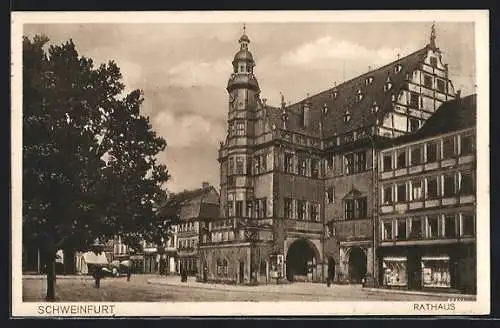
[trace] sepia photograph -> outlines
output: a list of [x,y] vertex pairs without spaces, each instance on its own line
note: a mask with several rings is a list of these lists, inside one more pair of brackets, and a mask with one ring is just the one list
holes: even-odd
[[74,316],[345,315],[367,314],[428,315],[487,314],[490,310],[489,236],[489,129],[488,11],[440,11],[262,12],[12,13],[12,29],[12,314],[23,316]]

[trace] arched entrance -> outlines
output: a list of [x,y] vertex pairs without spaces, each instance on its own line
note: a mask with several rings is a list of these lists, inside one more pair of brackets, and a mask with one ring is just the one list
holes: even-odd
[[335,277],[335,260],[331,257],[329,257],[328,260],[328,269],[327,276],[328,280],[333,281],[334,281]]
[[349,256],[349,275],[351,282],[357,283],[361,283],[362,279],[366,276],[367,268],[367,258],[365,253],[360,247],[355,247],[350,250]]
[[304,239],[297,239],[289,247],[286,258],[286,276],[288,281],[301,281],[312,280],[317,260],[319,256],[318,253],[313,244]]

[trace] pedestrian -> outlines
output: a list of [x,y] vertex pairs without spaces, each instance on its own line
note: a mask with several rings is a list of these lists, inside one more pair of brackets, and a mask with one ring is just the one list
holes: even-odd
[[205,264],[203,271],[203,282],[207,283],[205,282],[207,282],[208,269],[206,265]]
[[130,267],[128,267],[127,270],[127,281],[130,281],[131,276],[132,272],[132,268]]
[[100,281],[102,277],[102,271],[100,266],[95,266],[95,267],[93,271],[93,276],[95,280],[95,284],[94,287],[96,288],[100,288]]

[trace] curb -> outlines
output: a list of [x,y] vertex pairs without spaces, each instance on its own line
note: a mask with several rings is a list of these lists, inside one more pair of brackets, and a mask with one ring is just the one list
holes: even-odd
[[467,300],[474,301],[476,300],[477,296],[475,295],[466,294],[450,293],[436,293],[428,292],[414,291],[410,291],[404,290],[406,291],[396,290],[391,290],[380,288],[366,288],[366,287],[362,290],[373,292],[378,292],[398,294],[412,295],[431,296],[448,297],[451,299],[458,299],[463,298]]
[[[95,279],[91,276],[83,275],[80,276],[76,275],[66,276],[60,275],[62,276],[56,276],[56,280],[92,280]],[[44,275],[26,275],[21,278],[24,280],[46,280],[48,276]]]

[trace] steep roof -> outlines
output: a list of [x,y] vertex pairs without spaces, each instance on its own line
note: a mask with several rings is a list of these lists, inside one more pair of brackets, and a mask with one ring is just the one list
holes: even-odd
[[[287,130],[315,137],[329,138],[335,135],[339,135],[374,124],[376,118],[382,119],[384,115],[392,110],[392,94],[397,96],[406,85],[407,75],[417,69],[429,50],[429,46],[425,47],[375,70],[365,73],[334,87],[312,96],[302,101],[286,107],[288,116],[287,125]],[[300,117],[305,100],[310,102],[310,114],[309,125],[305,128],[300,125]],[[281,109],[277,111],[273,109],[269,117],[277,127],[282,128]],[[376,115],[372,114],[371,108],[374,101],[378,104],[379,110]],[[385,91],[384,85],[389,77],[392,85],[391,90]],[[344,116],[347,109],[351,117],[348,122],[344,122]],[[362,101],[358,101],[356,96],[359,89],[363,95]],[[401,64],[401,70],[397,73],[394,68]],[[370,77],[374,79],[367,85],[365,81]],[[320,122],[322,122],[323,136],[320,130]],[[322,113],[325,105],[327,109],[326,114]]]
[[[159,211],[159,216],[168,216],[171,212],[173,207],[180,207],[180,214],[181,218],[194,217],[198,215],[199,211],[199,204],[195,206],[195,203],[211,193],[218,194],[217,190],[212,186],[208,186],[208,187],[191,190],[187,190],[171,195],[165,203],[161,207]],[[193,208],[194,206],[198,208]]]
[[219,218],[220,215],[219,206],[218,204],[208,203],[201,203],[198,217],[200,218],[207,219],[215,219]]
[[447,133],[474,127],[476,126],[477,99],[477,95],[473,94],[462,98],[457,98],[443,103],[438,109],[425,123],[420,129],[413,133],[396,138],[391,140],[387,140],[385,146],[388,147],[414,141]]

